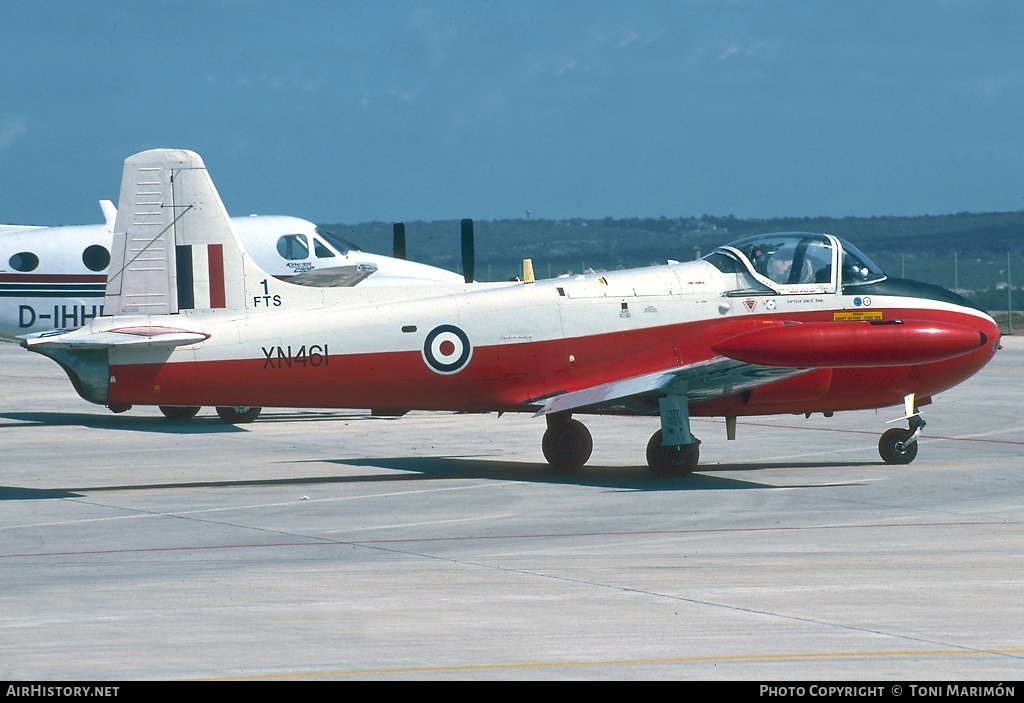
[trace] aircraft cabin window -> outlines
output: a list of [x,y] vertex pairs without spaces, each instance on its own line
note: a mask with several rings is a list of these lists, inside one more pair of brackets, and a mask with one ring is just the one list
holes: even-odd
[[297,260],[309,258],[309,248],[304,235],[296,234],[282,235],[278,240],[277,245],[277,251],[285,260]]
[[12,256],[9,260],[9,264],[12,269],[21,272],[30,272],[36,269],[39,264],[39,260],[38,256],[30,252],[20,252]]
[[98,272],[106,269],[109,265],[110,259],[110,255],[107,249],[101,245],[91,245],[84,250],[82,258],[84,264],[88,269]]
[[335,253],[328,248],[324,243],[314,238],[314,250],[317,258],[330,258],[335,256]]

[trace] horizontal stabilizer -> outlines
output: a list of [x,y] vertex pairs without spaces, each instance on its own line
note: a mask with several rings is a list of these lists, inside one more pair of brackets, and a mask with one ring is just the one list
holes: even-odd
[[133,346],[172,347],[194,344],[208,339],[210,335],[186,330],[159,326],[132,326],[96,332],[91,332],[86,328],[70,332],[46,332],[24,337],[22,345],[29,349],[40,347],[93,348],[106,348],[129,345]]
[[975,351],[987,343],[988,337],[977,330],[959,325],[937,321],[887,320],[888,321],[824,322],[797,323],[774,325],[736,335],[712,346],[714,353],[752,364],[775,367],[800,368],[828,367],[842,368],[924,364],[952,358]]
[[287,279],[288,283],[311,287],[352,287],[364,280],[378,270],[376,265],[367,263],[326,268],[314,269],[298,274]]

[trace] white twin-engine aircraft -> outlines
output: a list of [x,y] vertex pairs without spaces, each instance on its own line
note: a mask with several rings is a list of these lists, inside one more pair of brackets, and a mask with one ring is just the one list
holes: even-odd
[[[0,340],[13,341],[19,336],[47,330],[77,328],[102,315],[116,210],[111,201],[100,201],[107,224],[51,227],[0,225]],[[462,282],[464,277],[451,271],[397,258],[368,253],[297,216],[253,216],[231,218],[232,225],[246,251],[273,277],[312,284],[318,276],[328,276],[334,281],[344,274],[349,285],[375,286]]]
[[924,422],[917,408],[980,370],[995,354],[1001,336],[993,319],[951,291],[918,282],[889,278],[855,247],[832,235],[805,233],[762,234],[724,245],[700,261],[539,281],[526,274],[521,282],[375,287],[299,286],[268,274],[244,251],[200,156],[187,150],[152,150],[129,157],[125,165],[102,315],[75,331],[29,335],[22,345],[60,363],[83,398],[121,412],[134,404],[161,406],[169,416],[192,417],[201,405],[213,405],[226,422],[251,422],[263,407],[369,408],[398,415],[407,410],[530,411],[547,419],[541,450],[555,469],[580,469],[590,457],[593,443],[589,430],[572,415],[592,413],[648,415],[661,420],[646,446],[647,463],[657,476],[684,476],[697,466],[700,441],[691,434],[690,416],[724,416],[729,439],[734,438],[737,416],[810,413],[903,406],[908,427],[890,428],[879,440],[879,454],[887,463],[907,463],[915,457]]

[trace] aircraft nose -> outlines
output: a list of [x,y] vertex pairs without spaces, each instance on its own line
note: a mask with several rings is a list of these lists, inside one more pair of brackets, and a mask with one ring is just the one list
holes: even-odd
[[979,348],[967,356],[977,360],[977,368],[979,369],[990,361],[993,356],[1001,348],[1001,340],[1002,332],[998,325],[992,317],[986,313],[972,309],[973,326],[981,338]]
[[966,298],[941,286],[908,279],[890,277],[874,286],[876,294],[925,299],[952,305],[962,309],[962,314],[955,315],[956,319],[951,321],[977,330],[981,337],[980,349],[988,349],[993,353],[1000,347],[1001,331],[994,319],[983,310]]

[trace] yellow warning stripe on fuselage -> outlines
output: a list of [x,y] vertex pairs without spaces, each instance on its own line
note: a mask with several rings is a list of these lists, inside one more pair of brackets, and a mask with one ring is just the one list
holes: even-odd
[[883,320],[883,312],[879,310],[858,310],[852,311],[833,312],[833,321],[852,321],[875,320]]

